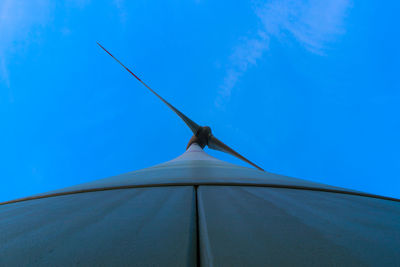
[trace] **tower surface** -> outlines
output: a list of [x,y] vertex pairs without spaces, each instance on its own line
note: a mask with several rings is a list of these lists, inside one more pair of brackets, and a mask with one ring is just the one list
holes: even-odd
[[149,168],[4,203],[0,204],[0,266],[71,265],[197,266],[263,266],[302,265],[306,266],[347,265],[400,266],[400,204],[399,200],[265,172],[228,163],[209,156],[194,142],[186,152],[174,160]]

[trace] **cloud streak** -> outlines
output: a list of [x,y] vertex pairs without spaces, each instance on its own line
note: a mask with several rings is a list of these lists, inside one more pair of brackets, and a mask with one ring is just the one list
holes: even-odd
[[[1,0],[0,5],[0,84],[5,84],[8,88],[12,82],[12,72],[9,71],[7,63],[11,62],[10,58],[15,54],[24,52],[25,48],[35,42],[39,42],[45,29],[54,21],[57,7],[51,0],[31,0],[27,1]],[[69,0],[58,8],[78,9],[82,10],[88,7],[93,2],[90,0]],[[120,13],[121,21],[124,21],[126,16],[123,5],[125,0],[114,0],[113,4]],[[58,31],[65,36],[71,34],[71,29],[63,25]]]
[[222,100],[225,99],[230,98],[232,89],[235,85],[240,77],[251,65],[255,65],[258,58],[260,58],[268,46],[269,39],[263,34],[261,32],[257,39],[243,39],[243,43],[236,47],[229,60],[233,66],[228,70],[224,79],[223,85],[220,87],[219,96],[216,103],[219,107],[222,103]]
[[8,57],[14,53],[18,49],[24,47],[30,43],[36,41],[35,34],[39,28],[44,27],[48,22],[50,18],[50,4],[48,0],[17,1],[9,0],[0,1],[0,34],[1,38],[0,47],[0,81],[10,88],[10,75],[7,67]]
[[226,73],[221,86],[220,86],[215,104],[220,107],[229,100],[233,90],[240,77],[246,72],[249,67],[254,66],[268,48],[270,38],[276,38],[280,40],[289,39],[293,39],[308,51],[318,55],[324,55],[327,45],[335,40],[337,37],[345,32],[344,21],[348,10],[350,6],[350,0],[328,0],[324,1],[314,0],[274,0],[264,3],[256,3],[254,10],[261,23],[261,27],[253,38],[243,38],[243,41],[234,49],[229,61]]

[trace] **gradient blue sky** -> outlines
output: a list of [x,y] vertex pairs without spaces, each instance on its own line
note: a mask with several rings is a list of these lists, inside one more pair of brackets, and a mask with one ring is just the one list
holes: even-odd
[[[183,153],[191,133],[180,120],[97,46],[96,41],[100,42],[158,92],[199,124],[211,126],[216,136],[267,170],[272,172],[388,196],[400,197],[400,108],[399,47],[398,12],[400,5],[398,1],[388,1],[312,0],[226,1],[195,0],[191,1],[172,0],[104,1],[74,0],[70,1],[30,0],[21,1],[1,0],[0,5],[0,138],[1,142],[0,163],[1,176],[0,201],[13,199],[148,167],[171,159]],[[244,164],[228,155],[208,150],[210,154],[233,163]]]

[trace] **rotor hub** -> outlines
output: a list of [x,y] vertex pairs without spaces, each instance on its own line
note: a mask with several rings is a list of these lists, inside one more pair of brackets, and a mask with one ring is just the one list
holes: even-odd
[[198,142],[201,147],[204,148],[208,143],[208,141],[212,134],[211,128],[207,126],[204,126],[199,128],[195,136],[198,138]]
[[187,148],[189,148],[191,144],[196,143],[202,148],[204,148],[208,143],[209,139],[212,135],[212,132],[210,127],[206,126],[200,126],[195,135],[192,136],[187,146]]

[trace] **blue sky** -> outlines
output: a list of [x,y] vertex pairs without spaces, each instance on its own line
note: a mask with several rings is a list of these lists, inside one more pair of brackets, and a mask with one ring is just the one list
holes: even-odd
[[[56,1],[38,0],[24,1],[2,0],[0,4],[0,106],[1,173],[0,201],[16,198],[144,168],[172,159],[182,153],[191,135],[183,122],[97,46],[96,41],[101,43],[159,93],[199,124],[211,126],[217,137],[268,171],[387,196],[400,197],[400,119],[400,90],[399,65],[400,59],[397,11],[400,7],[397,1],[378,2],[341,0],[309,1],[286,0],[254,1],[214,1],[205,0],[173,1],[92,1],[86,0]],[[242,162],[222,153],[206,150],[213,156],[238,164]]]

